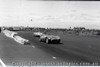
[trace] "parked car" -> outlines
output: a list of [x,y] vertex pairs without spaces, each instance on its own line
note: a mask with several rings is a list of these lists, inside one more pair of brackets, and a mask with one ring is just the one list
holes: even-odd
[[39,37],[44,34],[41,32],[35,32],[32,34],[36,37]]
[[50,43],[60,43],[61,40],[59,36],[51,35],[47,35],[43,34],[45,35],[41,35],[39,40],[40,42],[44,42],[49,44]]
[[17,35],[15,37],[14,35],[14,40],[19,43],[22,44],[26,45],[31,43],[28,42],[30,41],[28,40],[23,38]]

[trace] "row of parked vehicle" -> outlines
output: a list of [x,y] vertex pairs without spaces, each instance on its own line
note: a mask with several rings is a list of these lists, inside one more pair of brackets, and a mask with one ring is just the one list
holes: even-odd
[[53,35],[45,34],[41,32],[35,32],[32,34],[36,37],[39,37],[39,41],[42,42],[44,42],[48,44],[51,43],[60,43],[61,40],[59,36]]
[[23,45],[27,44],[31,44],[28,42],[30,41],[26,39],[21,37],[22,36],[19,36],[17,32],[9,31],[10,30],[5,30],[3,31],[2,31],[7,37],[12,38],[17,42],[21,44],[25,44]]

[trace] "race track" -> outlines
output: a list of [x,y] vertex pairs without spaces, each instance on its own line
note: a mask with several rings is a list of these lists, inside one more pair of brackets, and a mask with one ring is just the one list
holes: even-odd
[[0,58],[5,64],[6,65],[15,65],[13,66],[23,65],[25,66],[30,65],[34,66],[35,65],[45,65],[43,66],[52,65],[62,65],[60,66],[64,65],[68,65],[69,62],[72,65],[100,65],[100,39],[99,37],[95,38],[97,37],[87,37],[67,35],[66,34],[62,35],[63,34],[58,34],[61,38],[62,39],[60,44],[47,44],[43,42],[39,42],[39,39],[38,38],[33,36],[32,33],[32,32],[19,31],[18,34],[20,36],[24,38],[29,40],[31,44],[29,45],[24,45],[17,43],[14,39],[7,37],[2,33],[0,33]]

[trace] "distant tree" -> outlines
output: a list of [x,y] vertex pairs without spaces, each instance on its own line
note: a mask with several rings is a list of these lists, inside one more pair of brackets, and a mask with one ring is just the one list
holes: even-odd
[[96,31],[98,32],[97,35],[100,35],[100,31]]
[[0,34],[1,32],[1,26],[0,28]]
[[32,22],[32,19],[31,20]]

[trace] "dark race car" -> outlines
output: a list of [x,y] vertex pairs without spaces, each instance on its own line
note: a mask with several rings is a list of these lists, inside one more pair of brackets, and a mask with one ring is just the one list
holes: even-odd
[[41,35],[39,41],[41,42],[45,42],[49,44],[50,43],[60,43],[60,39],[61,40],[59,36],[51,35],[47,35],[43,34],[45,35]]

